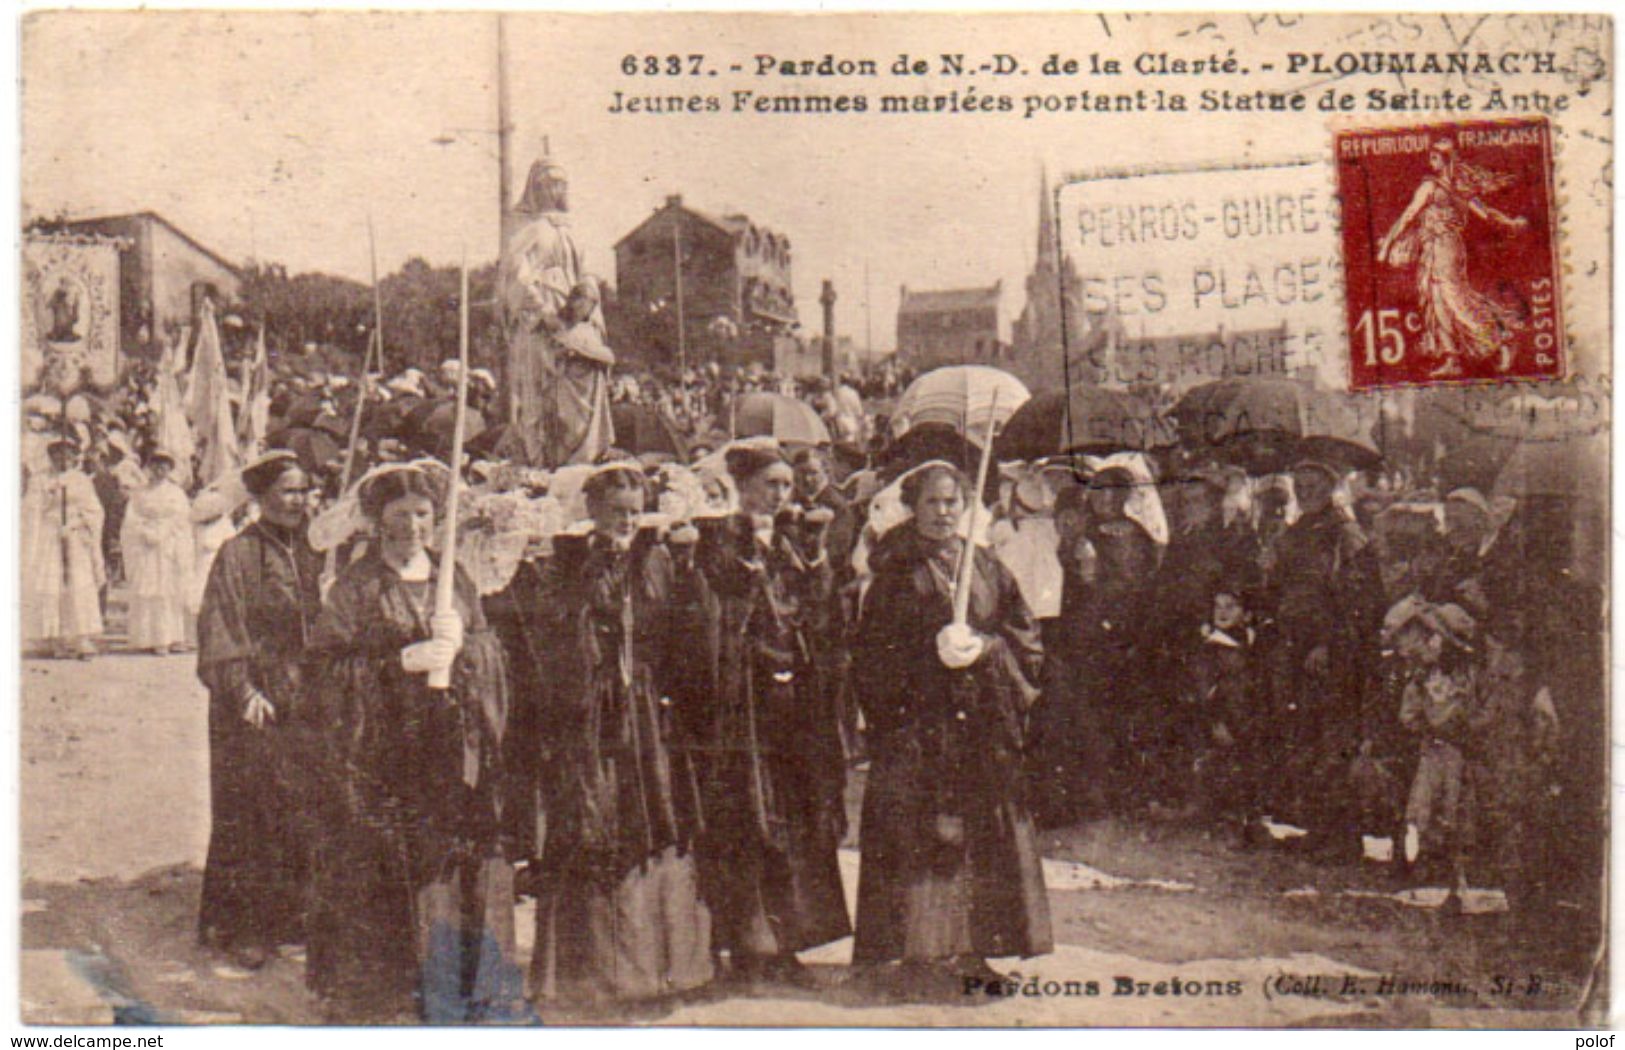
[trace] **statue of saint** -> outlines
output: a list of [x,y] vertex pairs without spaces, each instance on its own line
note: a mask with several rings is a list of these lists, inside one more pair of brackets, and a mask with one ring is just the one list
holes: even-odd
[[597,362],[586,389],[575,389],[587,375],[569,365],[578,357],[585,333],[573,330],[588,325],[601,342],[604,326],[595,286],[584,296],[587,279],[568,221],[568,181],[562,166],[545,157],[532,165],[522,197],[515,208],[499,268],[499,290],[507,348],[509,411],[528,465],[554,468],[569,463],[591,462],[613,442],[607,394],[608,363]]
[[81,316],[80,297],[69,278],[64,276],[48,300],[46,306],[51,318],[51,325],[46,337],[47,341],[55,343],[76,342],[82,337],[79,331]]

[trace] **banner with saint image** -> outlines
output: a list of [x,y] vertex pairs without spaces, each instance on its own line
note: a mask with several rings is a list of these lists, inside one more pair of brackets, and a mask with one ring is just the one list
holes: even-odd
[[21,378],[25,389],[37,388],[65,396],[85,384],[106,385],[116,381],[119,363],[119,260],[117,243],[101,239],[29,235],[24,242],[21,306]]

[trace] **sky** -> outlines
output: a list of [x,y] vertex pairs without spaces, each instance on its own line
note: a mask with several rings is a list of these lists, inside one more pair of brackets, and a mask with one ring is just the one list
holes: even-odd
[[[366,280],[366,218],[373,217],[384,272],[417,254],[437,263],[490,259],[497,249],[495,20],[493,15],[100,13],[34,15],[25,26],[23,201],[28,214],[83,215],[154,209],[232,260],[257,258]],[[674,192],[711,213],[739,212],[792,238],[796,297],[804,325],[819,326],[818,292],[826,276],[837,284],[837,326],[863,343],[867,325],[878,348],[891,346],[899,287],[953,287],[1006,282],[1006,307],[1018,312],[1035,250],[1040,168],[1089,159],[1093,142],[1064,148],[1038,127],[980,116],[880,124],[878,117],[613,118],[606,112],[614,89],[629,86],[617,67],[627,51],[729,53],[749,62],[770,36],[774,51],[816,57],[833,50],[893,60],[898,52],[970,46],[951,18],[908,40],[877,41],[873,18],[784,18],[771,27],[751,16],[603,18],[507,14],[515,193],[544,139],[570,172],[575,229],[591,270],[613,280],[613,244]]]
[[[1186,55],[1303,47],[1304,29],[1283,19],[1260,27],[1243,15],[1077,16],[671,15],[648,12],[628,16],[506,13],[515,193],[544,140],[570,173],[573,222],[589,271],[613,281],[613,245],[674,193],[712,214],[740,212],[792,239],[795,289],[802,324],[817,329],[821,280],[835,281],[838,332],[891,347],[899,287],[940,288],[1005,283],[1007,309],[1018,313],[1035,251],[1040,173],[1293,158],[1330,152],[1326,120],[1311,114],[1295,124],[1248,114],[991,116],[755,115],[616,116],[608,111],[615,91],[663,95],[747,88],[768,94],[807,90],[805,77],[646,78],[621,73],[625,55],[704,53],[710,63],[740,62],[749,73],[758,54],[817,59],[828,53],[892,61],[951,52],[1084,56],[1096,51],[1131,58],[1142,49],[1172,47]],[[25,214],[95,214],[154,209],[231,260],[255,258],[366,280],[368,272],[367,221],[373,218],[383,273],[418,255],[438,264],[490,261],[498,249],[495,14],[225,12],[39,12],[24,21],[22,195]],[[1574,136],[1564,146],[1576,193],[1596,189],[1607,145]],[[1367,14],[1314,32],[1348,47],[1381,46],[1394,24]],[[984,89],[1064,93],[1101,85],[1036,78],[976,81]],[[821,78],[813,90],[899,90],[889,78]],[[1112,87],[1173,87],[1193,94],[1213,82],[1138,77]],[[1570,230],[1571,248],[1607,256],[1604,231]],[[943,93],[970,82],[933,76],[914,78],[914,90]],[[1455,30],[1429,22],[1415,39],[1444,45]],[[1258,73],[1246,86],[1296,87]]]

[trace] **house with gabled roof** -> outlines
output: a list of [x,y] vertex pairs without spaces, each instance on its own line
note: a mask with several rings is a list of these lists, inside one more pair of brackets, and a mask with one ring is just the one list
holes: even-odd
[[916,290],[901,285],[897,321],[897,360],[919,371],[948,365],[1000,363],[1008,356],[1011,328],[1001,280],[989,286],[935,290]]
[[792,250],[790,238],[738,214],[717,215],[686,205],[680,195],[674,195],[616,244],[616,305],[610,316],[611,342],[618,354],[654,363],[697,365],[713,361],[740,366],[754,362],[772,369],[775,343],[799,323],[792,283]]
[[120,333],[124,353],[149,351],[160,334],[193,322],[204,298],[213,298],[218,307],[226,307],[238,298],[243,277],[237,266],[154,211],[84,218],[51,224],[52,230],[117,237],[129,243],[120,254]]

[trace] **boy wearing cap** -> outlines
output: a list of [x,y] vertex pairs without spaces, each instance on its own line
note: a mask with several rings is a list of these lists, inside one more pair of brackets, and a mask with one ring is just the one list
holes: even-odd
[[1419,739],[1421,752],[1406,804],[1402,851],[1407,866],[1426,859],[1430,873],[1450,875],[1453,895],[1465,889],[1465,851],[1472,813],[1471,782],[1466,775],[1466,751],[1479,710],[1473,648],[1474,620],[1457,605],[1434,605],[1414,595],[1396,604],[1385,617],[1383,632],[1409,671],[1403,690],[1399,718],[1401,725]]
[[1213,587],[1209,618],[1187,639],[1184,657],[1189,675],[1178,717],[1183,729],[1178,738],[1181,751],[1170,757],[1176,761],[1184,782],[1170,785],[1174,793],[1186,793],[1185,813],[1192,815],[1202,810],[1214,817],[1233,821],[1247,843],[1250,828],[1260,815],[1253,784],[1254,772],[1268,758],[1256,754],[1256,720],[1258,716],[1258,671],[1254,648],[1256,637],[1243,587],[1222,581]]

